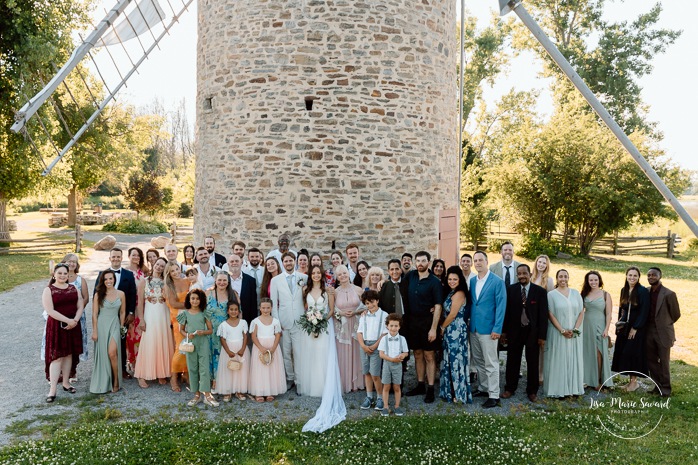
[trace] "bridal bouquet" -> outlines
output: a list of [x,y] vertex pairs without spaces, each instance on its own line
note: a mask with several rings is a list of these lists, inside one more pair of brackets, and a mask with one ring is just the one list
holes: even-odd
[[297,323],[307,334],[317,338],[321,332],[326,332],[327,330],[328,322],[323,312],[318,309],[314,306],[311,306],[299,319]]

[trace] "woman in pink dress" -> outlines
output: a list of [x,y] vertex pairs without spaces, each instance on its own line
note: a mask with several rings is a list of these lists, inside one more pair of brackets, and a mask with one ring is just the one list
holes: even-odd
[[134,376],[138,379],[140,388],[148,388],[147,380],[158,379],[160,385],[164,385],[171,374],[171,365],[174,352],[174,342],[173,335],[170,325],[170,312],[166,304],[164,294],[164,272],[167,260],[159,257],[153,265],[153,270],[150,276],[140,283],[138,290],[139,300],[137,307],[137,319],[139,323],[139,330],[142,334],[138,354],[136,359]]
[[335,277],[339,285],[335,291],[335,327],[337,354],[342,388],[344,392],[355,391],[364,388],[364,380],[360,355],[360,346],[356,336],[358,325],[358,316],[364,309],[360,300],[362,289],[354,285],[350,282],[348,268],[343,265],[338,265],[335,269]]

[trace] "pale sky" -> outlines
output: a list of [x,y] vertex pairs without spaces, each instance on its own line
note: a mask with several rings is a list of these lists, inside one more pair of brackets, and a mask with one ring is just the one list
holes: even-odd
[[[691,0],[663,0],[664,9],[660,21],[661,27],[683,30],[683,34],[675,44],[669,47],[666,53],[655,58],[653,72],[641,80],[644,101],[650,106],[649,119],[658,122],[658,126],[665,136],[661,145],[672,159],[684,168],[698,170],[698,158],[695,154],[696,144],[691,136],[696,130],[692,123],[697,119],[690,114],[698,108],[698,94],[694,86],[698,72],[698,52],[694,49],[698,44],[698,30],[695,26],[695,19],[698,15],[698,2]],[[155,50],[149,59],[140,66],[138,74],[133,76],[117,96],[118,100],[139,106],[150,103],[157,97],[163,102],[166,108],[174,108],[179,101],[186,99],[190,122],[195,119],[196,73],[196,2],[193,2],[189,11],[163,40],[159,50]],[[514,87],[518,90],[545,89],[547,84],[536,75],[541,66],[531,66],[531,56],[522,56],[512,63],[508,75],[500,77],[492,88],[485,88],[485,97],[489,104]],[[631,2],[609,1],[606,9],[608,18],[616,20],[632,20],[640,14],[646,12],[655,4],[656,0],[635,0]],[[466,1],[466,8],[485,25],[491,13],[498,5],[498,0]],[[538,107],[545,113],[551,105],[544,92]],[[110,9],[117,0],[103,0],[105,7]],[[95,16],[101,20],[103,9]],[[170,0],[176,9],[178,0]],[[461,0],[453,0],[459,5]],[[161,1],[164,7],[167,1]]]

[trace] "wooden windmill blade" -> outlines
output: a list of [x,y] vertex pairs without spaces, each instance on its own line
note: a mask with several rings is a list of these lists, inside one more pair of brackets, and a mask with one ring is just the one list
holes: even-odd
[[[171,13],[166,13],[157,0],[118,0],[116,4],[85,39],[76,47],[68,60],[56,73],[50,81],[15,114],[15,122],[11,128],[14,133],[24,133],[38,153],[33,141],[36,137],[35,131],[42,132],[41,136],[49,139],[56,155],[42,173],[47,176],[52,170],[92,125],[121,89],[128,81],[179,19],[188,9],[193,0],[159,0],[166,2]],[[70,88],[76,85],[82,86],[92,100],[88,114],[82,115],[82,126],[69,128],[55,99],[59,90],[71,98],[76,106],[81,107]],[[70,137],[66,143],[56,144],[48,124],[43,123],[37,111],[49,101],[49,109],[57,113],[57,119]],[[84,69],[94,69],[99,80],[91,80],[84,75]],[[105,66],[112,66],[117,73],[103,72]],[[105,76],[118,75],[114,82],[108,82]],[[29,125],[35,119],[37,124]]]

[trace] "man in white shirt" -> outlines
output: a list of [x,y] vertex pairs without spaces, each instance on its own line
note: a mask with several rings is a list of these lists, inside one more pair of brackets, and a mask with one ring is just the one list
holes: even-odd
[[174,244],[167,244],[164,249],[164,252],[166,257],[169,262],[174,262],[181,266],[181,264],[177,261],[178,253],[178,247]]
[[255,279],[258,306],[261,298],[261,285],[264,273],[264,267],[262,263],[262,259],[263,255],[259,249],[253,247],[248,250],[248,257],[247,264],[242,266],[242,272],[250,276]]
[[465,253],[461,256],[459,264],[464,276],[467,288],[470,289],[470,281],[475,275],[471,268],[472,266],[472,257],[469,253]]
[[247,265],[248,265],[245,255],[246,244],[243,242],[238,240],[238,241],[233,242],[232,247],[232,253],[238,255],[241,259],[243,268]]
[[499,277],[504,281],[506,286],[516,283],[518,281],[516,269],[520,263],[514,260],[513,261],[514,251],[513,244],[508,241],[503,243],[500,249],[502,260],[490,266],[490,271]]
[[208,250],[204,247],[199,247],[196,252],[196,258],[198,262],[195,266],[199,271],[198,276],[198,281],[202,288],[202,289],[206,290],[212,287],[215,282],[215,276],[218,271],[221,271],[216,266],[210,263],[210,256]]
[[267,254],[266,259],[272,257],[276,258],[279,263],[282,264],[282,255],[287,252],[291,252],[294,257],[294,263],[297,256],[296,251],[289,249],[290,243],[290,238],[288,234],[284,233],[279,236],[278,241],[278,248],[271,251]]
[[358,245],[354,243],[351,243],[346,246],[345,251],[347,258],[348,263],[347,265],[350,277],[350,280],[352,283],[357,273],[357,268],[359,260],[359,249]]

